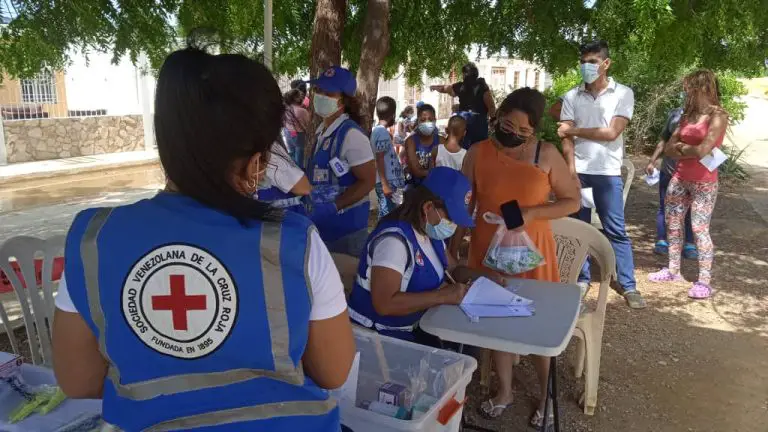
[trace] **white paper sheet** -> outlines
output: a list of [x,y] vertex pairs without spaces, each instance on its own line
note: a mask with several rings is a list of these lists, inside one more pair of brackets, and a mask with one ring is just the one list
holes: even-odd
[[720,165],[728,159],[727,155],[718,148],[714,148],[711,153],[707,155],[700,159],[700,163],[703,165],[711,172],[715,171]]
[[504,288],[487,278],[481,277],[474,282],[460,305],[460,307],[472,322],[478,322],[480,317],[521,317],[532,316],[534,312],[533,303],[531,300],[520,296]]
[[646,175],[645,177],[645,181],[649,186],[653,186],[659,183],[660,179],[660,172],[658,169],[654,168],[652,174],[650,175]]
[[593,195],[593,188],[581,188],[581,203],[582,207],[589,208],[595,208],[594,200]]

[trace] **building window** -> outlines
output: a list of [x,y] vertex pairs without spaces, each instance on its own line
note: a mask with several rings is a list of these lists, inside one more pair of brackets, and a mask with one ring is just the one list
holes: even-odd
[[51,71],[42,71],[34,78],[21,80],[21,98],[23,103],[44,103],[57,104],[55,76]]
[[534,88],[539,89],[540,83],[540,76],[541,72],[537,70],[536,72],[535,70],[534,87]]
[[514,74],[513,84],[513,88],[516,89],[520,87],[520,71],[515,71]]
[[506,92],[506,68],[502,67],[492,67],[491,72],[491,87],[498,91]]

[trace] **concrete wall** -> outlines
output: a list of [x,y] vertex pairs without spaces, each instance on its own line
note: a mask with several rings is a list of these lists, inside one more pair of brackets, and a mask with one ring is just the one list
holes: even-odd
[[3,121],[7,162],[16,163],[109,153],[144,150],[144,135],[142,115],[127,115],[125,116],[114,116]]

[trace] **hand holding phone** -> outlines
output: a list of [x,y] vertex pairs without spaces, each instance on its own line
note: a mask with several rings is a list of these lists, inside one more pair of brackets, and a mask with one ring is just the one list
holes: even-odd
[[508,230],[513,230],[519,228],[523,226],[525,222],[522,211],[517,201],[518,200],[512,200],[501,205],[501,210],[503,219]]

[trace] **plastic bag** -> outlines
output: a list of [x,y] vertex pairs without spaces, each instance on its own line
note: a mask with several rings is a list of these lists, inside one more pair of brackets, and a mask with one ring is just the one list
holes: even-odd
[[483,264],[489,268],[506,274],[513,275],[529,271],[545,264],[545,260],[543,256],[523,229],[508,230],[502,217],[490,212],[483,213],[483,219],[490,224],[498,225],[497,230],[489,245]]

